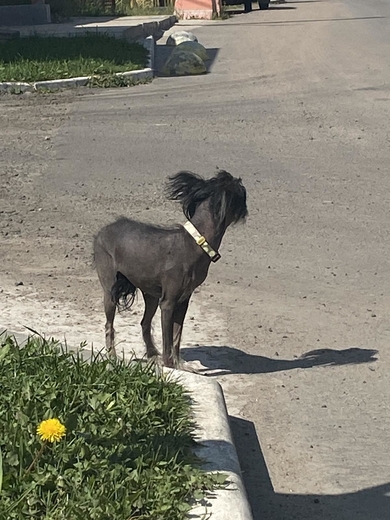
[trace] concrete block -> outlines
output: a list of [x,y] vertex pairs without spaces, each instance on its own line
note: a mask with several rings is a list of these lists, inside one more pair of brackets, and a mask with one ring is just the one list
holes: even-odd
[[50,6],[43,4],[36,4],[32,5],[1,6],[0,7],[0,26],[7,26],[38,25],[51,23],[51,19]]
[[159,23],[157,22],[147,22],[143,24],[144,39],[145,38],[152,35],[157,31],[159,27]]
[[131,26],[124,30],[122,34],[123,38],[130,42],[133,42],[140,39],[144,37],[144,31],[143,26],[144,25],[140,24],[139,25]]

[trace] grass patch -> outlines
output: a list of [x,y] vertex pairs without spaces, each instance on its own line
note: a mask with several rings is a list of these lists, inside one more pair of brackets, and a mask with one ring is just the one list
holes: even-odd
[[70,78],[80,76],[91,76],[112,75],[118,72],[122,72],[146,68],[149,53],[141,44],[131,43],[105,35],[98,35],[97,34],[67,38],[34,36],[12,40],[2,44],[0,56],[0,81],[19,81],[30,82],[46,80]]
[[[65,352],[56,342],[33,337],[21,350],[11,337],[0,336],[0,386],[2,393],[0,404],[0,518],[10,520],[24,520],[30,518],[37,520],[136,520],[183,520],[190,508],[189,501],[199,499],[224,481],[221,475],[211,476],[202,471],[193,453],[194,431],[189,397],[181,386],[156,372],[153,368],[138,363],[127,364],[94,358],[91,362],[83,361],[79,355]],[[39,424],[47,419],[58,419],[66,428],[66,433],[53,442],[41,439],[36,431]]]

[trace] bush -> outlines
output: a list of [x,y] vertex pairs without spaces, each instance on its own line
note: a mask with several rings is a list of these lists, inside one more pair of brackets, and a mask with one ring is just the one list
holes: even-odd
[[[22,350],[11,338],[2,336],[0,347],[0,386],[2,393],[0,404],[0,518],[10,520],[75,520],[87,518],[91,520],[130,519],[176,520],[184,519],[191,499],[201,497],[223,479],[210,476],[200,470],[192,449],[194,444],[194,424],[191,418],[190,399],[181,386],[156,372],[152,367],[137,363],[114,362],[100,359],[96,354],[90,362],[83,360],[80,354],[67,353],[53,340],[49,342],[34,336]],[[54,424],[55,433],[51,437],[50,429]],[[58,419],[47,423],[41,423],[50,419]]]
[[105,7],[106,4],[101,0],[46,0],[46,3],[50,5],[51,11],[54,18],[58,17],[63,18],[74,16],[98,16],[107,14],[111,14],[111,10],[107,10]]

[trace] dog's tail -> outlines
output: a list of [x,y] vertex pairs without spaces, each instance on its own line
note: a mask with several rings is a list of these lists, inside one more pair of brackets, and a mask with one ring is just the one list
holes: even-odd
[[117,272],[116,277],[116,281],[111,289],[111,294],[112,300],[116,305],[119,311],[122,311],[130,309],[134,302],[137,290],[137,289],[121,272]]

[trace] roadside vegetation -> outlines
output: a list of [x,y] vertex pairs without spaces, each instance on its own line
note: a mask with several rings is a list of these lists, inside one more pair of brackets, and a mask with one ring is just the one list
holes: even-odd
[[89,35],[66,38],[35,36],[11,40],[2,44],[0,56],[0,81],[17,81],[30,82],[46,80],[70,78],[80,76],[108,76],[116,73],[146,68],[148,57],[148,51],[141,45],[137,43],[129,43],[124,40],[116,39],[106,35],[91,34]]
[[33,336],[21,349],[12,338],[0,335],[0,385],[2,392],[0,403],[0,518],[10,520],[74,520],[87,518],[91,520],[128,519],[183,520],[195,499],[200,499],[225,480],[220,474],[212,476],[202,471],[194,454],[194,423],[191,417],[191,402],[183,387],[159,373],[151,366],[137,362],[109,361],[96,354],[88,362],[79,354],[66,352],[57,342]]

